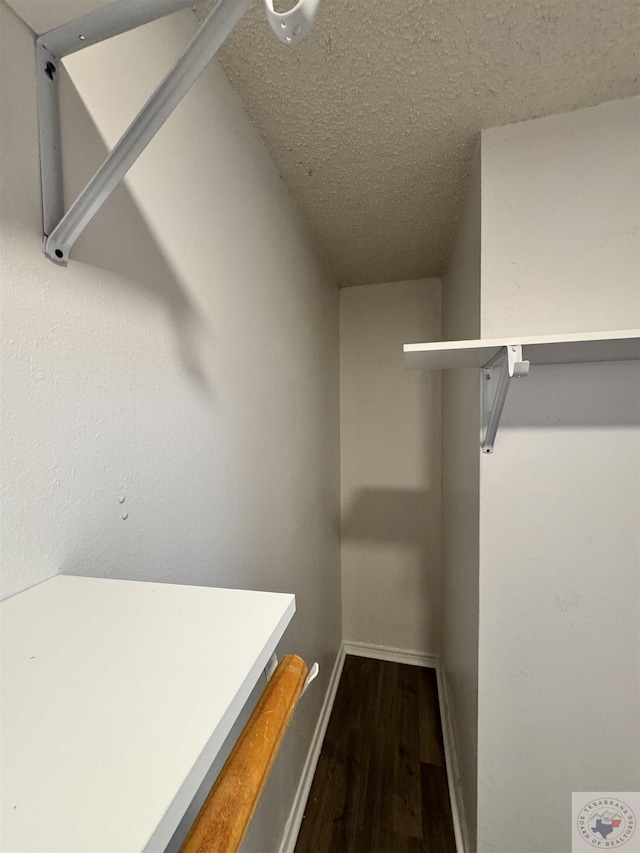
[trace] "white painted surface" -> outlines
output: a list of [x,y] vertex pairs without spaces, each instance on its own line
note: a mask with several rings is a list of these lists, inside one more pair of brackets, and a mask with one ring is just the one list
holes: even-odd
[[567,335],[529,336],[520,337],[512,336],[499,339],[480,339],[464,341],[450,341],[442,343],[404,344],[405,362],[409,369],[445,369],[467,367],[482,367],[505,347],[514,344],[521,344],[523,359],[530,361],[531,365],[632,360],[640,359],[640,329],[616,332],[578,333]]
[[[640,632],[638,619],[640,594],[640,366],[636,363],[543,367],[511,389],[501,423],[499,453],[481,459],[479,790],[478,850],[482,853],[514,853],[513,826],[530,826],[544,813],[547,838],[532,832],[521,849],[534,853],[570,849],[570,792],[584,790],[638,790],[640,782]],[[504,814],[513,815],[505,827]]]
[[1,776],[2,816],[1,847],[9,852],[44,851],[48,853],[135,851],[163,851],[293,616],[296,604],[292,595],[176,585],[58,576],[2,602],[2,761]]
[[[570,792],[639,790],[640,782],[640,635],[638,621],[640,598],[640,365],[633,362],[540,367],[511,389],[500,424],[500,453],[481,457],[480,535],[479,746],[478,853],[514,853],[514,829],[538,825],[543,815],[545,831],[523,834],[521,849],[531,853],[570,849]],[[638,157],[638,99],[486,133],[483,143],[482,336],[570,332],[607,328],[628,328],[638,317],[640,243],[638,239],[640,164]]]
[[[277,849],[311,742],[341,637],[339,553],[338,292],[234,92],[216,63],[205,72],[77,244],[68,269],[57,268],[42,256],[32,35],[3,4],[0,8],[1,111],[0,234],[2,241],[2,481],[8,497],[3,506],[2,593],[6,597],[58,572],[296,593],[298,612],[279,652],[292,651],[321,666],[321,674],[295,716],[245,845],[248,852]],[[188,11],[79,56],[73,67],[74,85],[63,80],[65,164],[69,195],[80,186],[106,152],[100,134],[112,143],[184,46],[196,24]]]
[[590,109],[486,131],[482,135],[482,337],[593,331],[634,328],[640,326],[640,97],[606,104]]
[[[481,425],[479,375],[477,368],[444,372],[442,379],[442,508],[443,515],[442,638],[441,702],[446,702],[447,713],[442,724],[451,727],[451,751],[459,776],[455,782],[460,791],[460,821],[467,851],[475,851],[477,798],[478,625],[479,597],[479,441]],[[479,337],[480,303],[480,164],[477,157],[469,178],[468,189],[448,272],[443,281],[443,338],[450,340],[454,338],[475,338]]]
[[54,4],[47,0],[10,0],[8,4],[38,35],[66,23],[76,18],[112,4],[115,0],[57,0]]
[[447,683],[441,663],[436,669],[439,708],[443,739],[449,796],[450,800],[455,841],[457,853],[469,853],[468,833],[464,817],[464,809],[461,779],[454,733],[451,707],[447,687]]
[[440,280],[428,280],[353,288],[341,291],[341,458],[343,623],[345,640],[392,646],[427,653],[439,653],[440,625],[440,374],[406,372],[401,347],[406,340],[440,338]]
[[440,658],[439,654],[432,654],[382,645],[358,642],[344,642],[344,648],[345,654],[381,661],[386,661],[415,666],[436,668],[439,664]]

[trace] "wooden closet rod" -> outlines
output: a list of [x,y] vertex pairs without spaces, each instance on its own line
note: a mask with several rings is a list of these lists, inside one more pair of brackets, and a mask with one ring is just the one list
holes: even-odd
[[181,848],[179,853],[236,853],[241,845],[305,683],[308,669],[304,661],[296,655],[288,655],[280,662],[200,810]]

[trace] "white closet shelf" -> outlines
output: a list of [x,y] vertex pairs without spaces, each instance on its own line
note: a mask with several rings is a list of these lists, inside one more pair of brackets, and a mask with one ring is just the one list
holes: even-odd
[[486,453],[492,453],[496,435],[511,380],[528,376],[530,365],[636,360],[640,358],[640,328],[621,331],[580,333],[542,336],[514,336],[509,338],[487,339],[411,344],[404,345],[405,365],[410,369],[434,370],[456,368],[484,368],[482,413],[483,429],[482,449]]
[[640,359],[640,328],[621,331],[599,332],[539,336],[514,336],[507,338],[470,340],[429,343],[405,344],[404,349],[406,367],[410,369],[441,369],[484,366],[507,346],[521,345],[523,358],[534,364],[551,364],[631,360]]
[[294,595],[66,576],[57,576],[1,603],[2,635],[1,706],[2,716],[2,849],[67,853],[71,851],[163,851],[274,651],[295,611]]

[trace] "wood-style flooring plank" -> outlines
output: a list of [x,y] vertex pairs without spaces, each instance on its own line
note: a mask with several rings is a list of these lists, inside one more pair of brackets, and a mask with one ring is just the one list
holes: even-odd
[[411,666],[399,666],[397,672],[397,684],[396,701],[398,717],[393,739],[394,773],[392,783],[391,801],[393,832],[405,838],[422,838],[422,817],[421,776],[419,762],[420,750],[418,706],[418,675],[421,669]]
[[[295,853],[455,853],[455,848],[439,719],[435,673],[421,668],[347,656],[297,843]],[[432,757],[434,764],[423,761]]]
[[432,853],[450,853],[455,850],[455,841],[446,770],[442,767],[422,763],[421,768],[423,804],[422,814],[423,818],[423,835],[425,843],[425,849]]
[[340,757],[327,754],[323,748],[318,762],[296,846],[296,851],[314,851],[314,853],[334,853],[332,842],[334,822],[344,807],[343,800],[345,788],[342,782],[344,763]]
[[[399,835],[375,826],[371,835],[371,846],[366,848],[366,853],[424,853],[430,849],[425,847],[421,839]],[[365,847],[358,849],[357,853],[365,853]],[[336,853],[343,853],[340,849],[336,847]]]
[[420,744],[420,759],[422,763],[433,764],[445,768],[445,757],[439,709],[436,673],[434,669],[419,668],[418,687]]
[[370,752],[367,746],[355,731],[350,731],[348,739],[348,753],[344,762],[345,772],[343,777],[345,787],[342,811],[334,816],[332,836],[332,850],[357,851],[359,842],[367,834],[367,828],[365,823],[366,813],[367,784],[370,760]]

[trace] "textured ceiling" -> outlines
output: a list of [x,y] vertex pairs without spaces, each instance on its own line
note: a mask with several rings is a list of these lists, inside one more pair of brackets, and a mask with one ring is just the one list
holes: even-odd
[[640,8],[636,0],[362,0],[322,0],[311,36],[295,48],[284,47],[273,35],[264,18],[263,4],[256,4],[223,47],[220,57],[290,192],[315,233],[319,245],[343,286],[441,275],[445,266],[472,151],[480,129],[570,110],[639,93]]
[[[223,47],[220,57],[290,192],[309,223],[341,285],[412,279],[440,275],[445,267],[472,152],[480,129],[587,106],[640,93],[640,0],[322,0],[310,37],[292,49],[280,44],[267,24],[261,1],[256,3]],[[15,9],[38,33],[106,4],[107,0],[8,0]],[[207,7],[196,9],[201,18]]]

